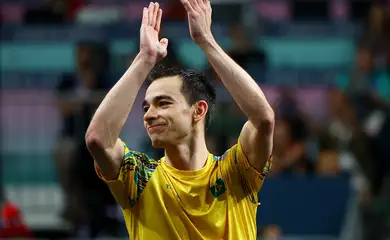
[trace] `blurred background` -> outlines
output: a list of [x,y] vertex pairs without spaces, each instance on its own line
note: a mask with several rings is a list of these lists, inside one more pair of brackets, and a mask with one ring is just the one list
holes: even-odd
[[[260,205],[257,218],[259,239],[362,239],[375,240],[390,239],[390,1],[331,0],[213,0],[213,31],[217,39],[230,55],[255,78],[262,88],[275,110],[277,120],[274,139],[274,166],[260,193]],[[139,31],[142,7],[149,3],[144,0],[0,0],[1,41],[0,46],[1,86],[1,120],[0,237],[16,236],[57,239],[127,237],[121,214],[107,187],[96,177],[92,160],[84,146],[84,134],[93,113],[105,94],[127,68],[138,51]],[[235,143],[245,118],[224,89],[201,50],[190,40],[185,11],[178,0],[161,0],[165,15],[161,35],[170,39],[168,57],[162,61],[165,66],[179,66],[197,69],[204,72],[216,86],[218,93],[218,110],[208,133],[208,146],[213,153],[221,154]],[[131,148],[146,152],[158,159],[163,153],[151,148],[143,127],[141,103],[145,92],[141,90],[121,136]]]

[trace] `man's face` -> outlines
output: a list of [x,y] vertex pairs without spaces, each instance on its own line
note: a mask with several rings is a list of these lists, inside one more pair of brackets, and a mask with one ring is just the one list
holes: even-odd
[[242,26],[240,25],[235,25],[230,28],[230,35],[233,41],[236,48],[240,50],[245,48],[249,45],[248,40],[245,35],[245,33]]
[[174,76],[155,80],[148,88],[146,92],[143,107],[145,113],[144,118],[144,125],[146,130],[152,141],[152,146],[160,148],[164,148],[169,145],[178,144],[190,136],[193,125],[194,107],[190,106],[187,101],[181,90],[183,82],[179,76]]
[[369,15],[371,28],[373,28],[373,30],[379,30],[385,22],[385,9],[378,5],[377,6],[373,6],[370,10],[370,11]]
[[92,51],[90,47],[84,46],[80,46],[77,50],[77,56],[76,54],[77,60],[77,66],[79,70],[83,70],[91,66],[92,56]]

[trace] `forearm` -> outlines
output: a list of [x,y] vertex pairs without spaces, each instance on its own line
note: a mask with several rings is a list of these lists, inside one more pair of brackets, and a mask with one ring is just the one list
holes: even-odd
[[273,111],[262,91],[258,85],[247,72],[231,59],[215,41],[210,41],[210,43],[201,46],[210,63],[220,78],[226,88],[238,105],[254,126],[261,126],[265,120],[269,120],[273,118]]
[[148,60],[139,54],[135,59],[132,64],[120,79],[108,93],[101,103],[92,119],[89,127],[87,131],[87,135],[93,135],[93,138],[98,139],[104,148],[109,148],[114,146],[127,119],[128,115],[131,110],[139,90],[150,72],[154,65],[147,61]]

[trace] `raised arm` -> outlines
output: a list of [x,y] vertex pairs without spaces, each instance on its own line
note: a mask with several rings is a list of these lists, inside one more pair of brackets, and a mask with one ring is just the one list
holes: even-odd
[[210,1],[208,0],[181,0],[188,13],[191,37],[200,47],[206,55],[210,63],[227,89],[249,120],[244,126],[239,139],[244,152],[251,165],[261,172],[266,162],[270,157],[272,149],[274,122],[274,114],[272,109],[257,83],[252,79],[250,75],[230,58],[216,42],[211,32],[211,15],[212,11]]
[[143,13],[142,23],[140,31],[140,51],[131,65],[120,79],[108,93],[98,108],[89,125],[85,138],[87,146],[90,152],[104,177],[108,180],[113,180],[117,178],[124,153],[124,147],[119,137],[140,88],[157,61],[163,58],[167,55],[167,50],[168,40],[164,38],[159,41],[158,36],[160,29],[162,13],[158,3],[150,3],[149,8],[144,8]]

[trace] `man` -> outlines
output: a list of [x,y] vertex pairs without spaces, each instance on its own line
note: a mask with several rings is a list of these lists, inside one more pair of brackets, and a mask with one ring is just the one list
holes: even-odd
[[95,160],[98,175],[107,183],[123,211],[129,235],[133,239],[256,239],[256,211],[258,204],[257,196],[264,179],[264,175],[270,166],[274,120],[274,114],[262,92],[255,82],[246,72],[227,56],[215,41],[210,30],[211,22],[211,8],[209,0],[181,0],[188,14],[191,37],[205,53],[226,87],[248,118],[237,143],[221,157],[217,157],[208,152],[205,140],[205,132],[215,100],[215,92],[211,85],[199,74],[192,71],[167,71],[160,77],[154,78],[147,90],[143,107],[145,111],[144,124],[154,147],[164,148],[165,157],[156,161],[141,153],[129,149],[119,138],[120,133],[141,86],[156,62],[167,55],[167,39],[158,40],[162,13],[158,3],[150,3],[149,8],[144,8],[142,24],[140,32],[140,51],[133,63],[107,95],[94,115],[86,134],[86,143]]
[[[56,89],[58,104],[63,123],[63,127],[56,151],[56,160],[61,182],[67,201],[62,216],[74,226],[74,232],[75,236],[84,237],[84,233],[89,238],[93,238],[99,235],[109,233],[113,236],[119,234],[119,228],[118,219],[111,213],[113,209],[117,209],[117,205],[114,198],[105,184],[97,177],[95,172],[85,159],[92,159],[86,146],[84,140],[84,134],[95,111],[104,96],[102,94],[108,87],[106,75],[101,66],[109,64],[101,56],[106,54],[104,46],[98,43],[90,42],[79,42],[77,46],[75,54],[76,58],[77,67],[75,72],[62,74],[59,84]],[[102,211],[95,211],[96,207]]]

